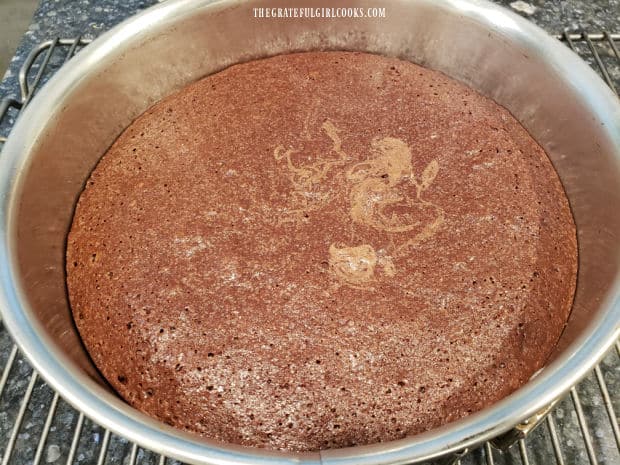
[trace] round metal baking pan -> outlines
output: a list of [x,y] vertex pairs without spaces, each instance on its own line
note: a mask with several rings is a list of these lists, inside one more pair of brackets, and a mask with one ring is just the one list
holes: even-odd
[[[563,394],[594,366],[620,333],[620,210],[613,207],[620,204],[620,106],[612,93],[587,65],[556,40],[518,16],[482,0],[392,0],[381,2],[387,18],[254,18],[253,8],[283,7],[276,1],[251,2],[228,0],[170,0],[129,19],[89,45],[56,74],[21,115],[0,158],[0,212],[2,240],[0,246],[0,304],[4,322],[34,367],[65,399],[101,425],[148,448],[186,462],[198,464],[400,464],[420,461],[464,449],[502,433],[539,411]],[[75,202],[91,170],[108,147],[129,123],[157,100],[188,83],[235,63],[286,52],[314,50],[357,50],[401,57],[441,71],[463,82],[509,109],[547,151],[566,189],[578,229],[579,267],[577,291],[571,316],[551,361],[526,386],[489,408],[429,432],[394,442],[301,454],[279,453],[203,440],[160,423],[131,408],[115,395],[94,368],[75,330],[67,300],[64,277],[65,241]],[[377,7],[371,1],[308,1],[313,7]]]

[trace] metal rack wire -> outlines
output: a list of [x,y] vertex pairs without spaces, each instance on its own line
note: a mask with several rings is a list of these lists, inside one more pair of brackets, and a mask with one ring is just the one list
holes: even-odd
[[[151,452],[109,432],[72,408],[40,378],[27,362],[4,328],[0,325],[0,465],[19,463],[38,465],[43,463],[66,464],[172,465],[178,462]],[[560,400],[543,422],[531,432],[522,435],[513,446],[502,452],[496,447],[498,442],[490,442],[473,451],[466,451],[442,463],[466,465],[523,464],[573,464],[610,465],[620,463],[620,428],[616,412],[620,412],[620,343],[617,342],[601,363],[564,398]],[[20,97],[6,97],[0,101],[0,150],[20,110],[29,103],[36,92],[61,66],[90,41],[78,37],[73,39],[55,39],[44,42],[32,50],[20,70],[18,77]],[[616,94],[620,88],[620,34],[578,32],[564,33],[558,37],[595,68]]]

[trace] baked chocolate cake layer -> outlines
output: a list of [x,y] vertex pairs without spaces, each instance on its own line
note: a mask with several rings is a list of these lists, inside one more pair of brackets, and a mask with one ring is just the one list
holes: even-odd
[[575,228],[563,187],[544,151],[504,108],[444,75],[404,61],[362,53],[320,52],[285,55],[237,65],[197,82],[168,97],[139,117],[115,142],[92,173],[79,200],[67,246],[68,289],[77,327],[96,365],[122,397],[138,409],[169,424],[214,439],[252,446],[300,451],[386,441],[425,431],[486,407],[523,385],[546,361],[562,331],[570,311],[576,280],[577,252]]

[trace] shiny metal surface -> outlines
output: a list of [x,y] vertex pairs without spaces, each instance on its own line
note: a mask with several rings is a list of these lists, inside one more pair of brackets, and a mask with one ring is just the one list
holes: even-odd
[[[482,1],[387,1],[387,19],[297,20],[253,20],[249,4],[239,1],[171,0],[141,14],[102,36],[62,69],[24,111],[3,151],[0,164],[2,244],[0,248],[1,306],[5,323],[36,369],[64,398],[108,429],[163,454],[192,463],[227,464],[307,463],[354,464],[408,463],[463,449],[498,435],[538,411],[565,392],[594,365],[619,334],[620,311],[618,278],[620,255],[620,213],[608,207],[620,201],[620,109],[614,95],[587,66],[542,31],[509,12]],[[75,200],[94,164],[124,127],[156,100],[191,81],[238,61],[290,51],[322,48],[362,50],[398,56],[435,68],[472,86],[507,107],[547,150],[568,192],[579,232],[580,266],[577,295],[571,319],[552,362],[525,387],[493,407],[429,433],[390,443],[300,455],[273,453],[199,440],[148,418],[121,402],[98,376],[85,353],[73,326],[64,289],[64,240]],[[322,6],[336,6],[341,2],[323,2]],[[279,6],[274,2],[261,2],[261,6]]]
[[554,408],[560,399],[556,399],[551,403],[535,414],[516,425],[509,431],[491,440],[490,443],[495,447],[503,451],[507,451],[511,446],[525,438],[547,418],[549,414]]

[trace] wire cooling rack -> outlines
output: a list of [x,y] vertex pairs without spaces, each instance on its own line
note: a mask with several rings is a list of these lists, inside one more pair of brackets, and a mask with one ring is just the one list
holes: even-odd
[[[4,327],[0,325],[0,465],[19,464],[39,465],[43,463],[93,465],[117,464],[122,465],[172,465],[178,462],[156,454],[111,433],[71,407],[40,378],[21,354]],[[563,464],[620,465],[620,430],[616,412],[620,412],[620,345],[618,341],[601,363],[564,398],[559,401],[549,415],[535,428],[505,451],[501,451],[491,442],[475,450],[447,459],[440,463],[467,465]],[[19,73],[20,97],[6,97],[0,101],[0,150],[20,110],[29,103],[35,93],[61,66],[89,42],[79,37],[72,39],[54,39],[41,43],[28,56]],[[617,95],[620,88],[620,34],[579,32],[575,33],[566,32],[558,37],[595,68]]]

